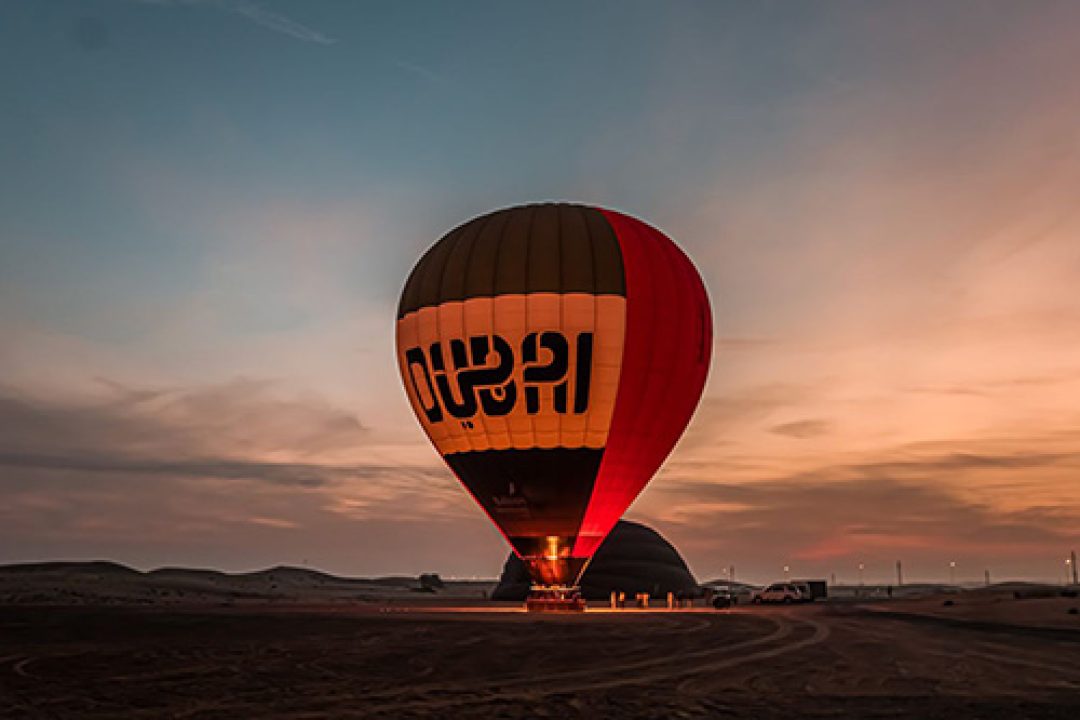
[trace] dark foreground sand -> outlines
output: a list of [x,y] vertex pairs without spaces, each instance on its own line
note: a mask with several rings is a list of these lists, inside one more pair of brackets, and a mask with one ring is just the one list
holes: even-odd
[[[124,608],[0,606],[0,716],[24,718],[317,718],[321,717],[558,718],[780,717],[1080,718],[1080,627],[1025,626],[1007,619],[966,618],[965,609],[900,603],[862,607],[848,604],[688,612],[634,612],[538,617],[485,604],[465,613],[441,607],[399,603],[391,608],[377,605]],[[1047,615],[1065,615],[1067,600],[1047,600],[1056,606]],[[1015,603],[1017,619],[1035,606]]]

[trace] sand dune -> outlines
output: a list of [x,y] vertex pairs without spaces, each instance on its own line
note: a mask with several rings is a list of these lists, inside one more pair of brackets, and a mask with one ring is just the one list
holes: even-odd
[[[409,597],[422,591],[419,578],[403,576],[375,578],[344,578],[309,569],[283,566],[247,573],[226,573],[214,570],[178,568],[164,568],[143,572],[115,563],[100,561],[34,563],[0,566],[0,604],[67,604],[134,605],[220,603],[371,601]],[[465,598],[484,598],[494,585],[494,581],[462,582],[445,582],[438,590],[438,597]]]

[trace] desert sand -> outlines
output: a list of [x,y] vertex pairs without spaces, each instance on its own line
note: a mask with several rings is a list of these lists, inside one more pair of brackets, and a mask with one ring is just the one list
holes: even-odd
[[598,607],[583,615],[528,615],[512,604],[487,603],[458,588],[443,596],[400,591],[394,597],[268,600],[238,602],[177,600],[158,603],[96,603],[84,588],[79,605],[24,601],[0,607],[0,716],[16,718],[414,718],[673,718],[909,717],[914,718],[1072,718],[1080,716],[1080,616],[1067,613],[1080,600],[1058,597],[1015,600],[1011,592],[975,592],[884,602],[834,602],[800,606],[610,612]]

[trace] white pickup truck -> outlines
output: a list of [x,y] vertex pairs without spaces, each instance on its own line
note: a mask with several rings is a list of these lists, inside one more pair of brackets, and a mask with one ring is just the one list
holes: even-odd
[[775,583],[759,591],[754,594],[751,601],[756,604],[767,603],[784,603],[789,604],[797,602],[802,602],[804,598],[802,593],[796,585],[789,583]]

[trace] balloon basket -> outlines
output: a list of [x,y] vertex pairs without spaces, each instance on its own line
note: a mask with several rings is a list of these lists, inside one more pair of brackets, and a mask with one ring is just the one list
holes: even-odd
[[525,604],[526,610],[531,613],[568,613],[585,612],[586,604],[580,593],[580,589],[576,587],[544,586],[533,586]]

